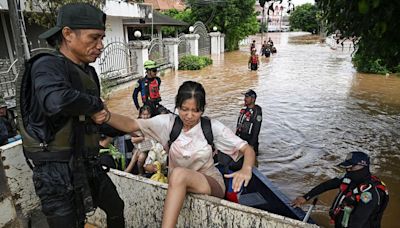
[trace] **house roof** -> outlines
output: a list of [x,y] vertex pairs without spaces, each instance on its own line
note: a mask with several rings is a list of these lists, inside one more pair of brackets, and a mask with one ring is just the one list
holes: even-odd
[[[188,26],[189,24],[185,22],[175,19],[166,15],[161,14],[156,11],[154,11],[153,25],[175,26]],[[123,19],[123,23],[124,25],[128,25],[143,24],[139,22],[141,18],[131,18],[127,19]],[[152,24],[152,20],[148,18],[145,18],[145,22],[144,24],[150,25]]]
[[171,9],[184,10],[185,8],[185,6],[184,1],[178,0],[146,0],[143,2],[150,4],[152,4],[154,9],[162,11]]

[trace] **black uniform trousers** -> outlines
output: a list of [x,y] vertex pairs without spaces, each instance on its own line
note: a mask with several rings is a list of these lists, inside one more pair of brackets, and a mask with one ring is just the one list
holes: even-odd
[[[33,179],[35,190],[41,201],[42,210],[46,217],[50,228],[54,227],[59,228],[83,228],[85,221],[79,221],[85,215],[77,215],[77,205],[76,205],[74,188],[72,184],[73,175],[68,162],[41,162],[34,165],[33,172]],[[87,168],[93,172],[87,174],[91,189],[94,204],[104,210],[107,215],[107,227],[116,228],[125,227],[124,214],[124,204],[122,200],[119,196],[115,186],[107,174],[100,165],[97,164]]]

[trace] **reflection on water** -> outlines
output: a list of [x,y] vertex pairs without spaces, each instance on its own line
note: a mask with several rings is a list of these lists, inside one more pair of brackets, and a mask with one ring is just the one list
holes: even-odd
[[[335,167],[351,150],[360,150],[368,152],[372,158],[372,171],[384,180],[391,192],[391,200],[383,218],[383,227],[394,227],[397,223],[396,216],[400,210],[400,197],[394,193],[400,193],[400,132],[400,79],[393,76],[388,77],[375,75],[357,74],[352,66],[349,52],[334,51],[320,44],[292,44],[287,42],[290,33],[275,33],[271,36],[279,52],[268,59],[263,58],[260,69],[256,72],[252,72],[247,68],[248,54],[248,46],[238,51],[219,56],[213,56],[214,64],[200,71],[182,71],[169,73],[162,77],[161,94],[163,99],[162,104],[172,110],[177,89],[184,80],[194,80],[203,83],[207,93],[207,106],[205,115],[218,119],[233,129],[243,101],[241,93],[250,88],[254,89],[258,94],[257,102],[263,109],[263,123],[260,135],[259,169],[266,175],[285,193],[291,198],[304,193],[322,181],[337,176],[341,171]],[[135,117],[137,113],[133,105],[131,94],[134,88],[130,87],[114,94],[109,103],[110,109]],[[327,211],[336,191],[321,195],[319,204],[313,216],[318,223],[328,227]],[[256,38],[259,45],[260,40]]]

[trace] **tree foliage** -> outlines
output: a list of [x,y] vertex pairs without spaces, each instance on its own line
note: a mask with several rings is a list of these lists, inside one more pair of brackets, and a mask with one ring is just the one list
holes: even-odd
[[[191,25],[192,24],[194,24],[194,19],[191,14],[192,12],[190,8],[187,8],[183,11],[179,11],[175,9],[171,9],[163,12],[161,12],[165,15],[169,16],[178,20],[186,22]],[[179,33],[183,32],[188,29],[187,28],[179,27],[163,27],[162,30],[163,36],[173,36],[176,32]]]
[[320,0],[316,3],[322,11],[322,19],[328,21],[327,28],[328,32],[333,33],[338,29],[343,37],[351,37],[355,36],[360,38],[358,45],[358,49],[353,59],[356,67],[358,71],[375,73],[392,72],[397,72],[400,68],[400,2],[391,0],[356,0],[352,1],[344,0],[338,0],[334,1],[328,0]]
[[317,9],[318,8],[314,5],[309,3],[307,3],[297,7],[292,13],[289,18],[291,29],[297,29],[313,33],[318,31]]
[[209,30],[214,26],[216,26],[220,32],[225,33],[226,46],[228,50],[237,50],[239,41],[243,39],[249,35],[254,34],[258,31],[259,27],[254,9],[255,4],[255,0],[235,0],[215,1],[211,1],[205,5],[200,3],[204,1],[196,0],[187,0],[186,3],[190,6],[192,14],[191,14],[194,21],[200,21],[205,22]]
[[57,17],[58,9],[62,6],[69,3],[89,3],[100,8],[105,5],[105,0],[26,0],[25,5],[26,9],[28,9],[31,11],[27,15],[30,23],[35,23],[44,27],[49,28],[55,26]]

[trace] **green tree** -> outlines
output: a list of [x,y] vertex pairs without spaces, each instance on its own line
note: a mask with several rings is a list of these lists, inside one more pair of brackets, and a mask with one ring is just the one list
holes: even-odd
[[373,73],[400,72],[400,2],[391,0],[357,0],[353,1],[343,0],[338,0],[334,1],[328,0],[320,0],[316,3],[322,11],[322,19],[328,22],[327,29],[328,33],[333,33],[338,29],[343,37],[352,37],[354,36],[359,38],[358,47],[353,59],[355,65],[358,71],[362,72]]
[[[171,17],[178,20],[186,22],[189,24],[194,24],[194,19],[191,13],[192,13],[191,9],[189,8],[187,8],[183,11],[179,11],[175,9],[172,9],[162,12],[163,14]],[[173,36],[176,32],[179,33],[183,32],[188,29],[187,28],[177,27],[164,27],[162,28],[163,36]]]
[[313,33],[318,31],[317,9],[318,8],[314,5],[309,3],[307,3],[297,7],[292,13],[289,18],[290,25],[292,30],[297,29]]
[[186,2],[190,7],[194,21],[208,22],[205,24],[210,28],[217,26],[218,30],[226,35],[226,46],[228,50],[237,50],[239,41],[243,39],[249,35],[254,34],[258,31],[259,27],[254,9],[255,4],[255,0],[238,0],[214,1],[207,1],[207,4],[199,4],[205,1],[195,0],[187,0]]
[[48,28],[55,26],[56,22],[57,14],[59,8],[64,5],[70,3],[81,3],[79,2],[89,3],[100,8],[104,5],[106,0],[26,0],[25,7],[31,10],[27,14],[29,23],[35,23]]

